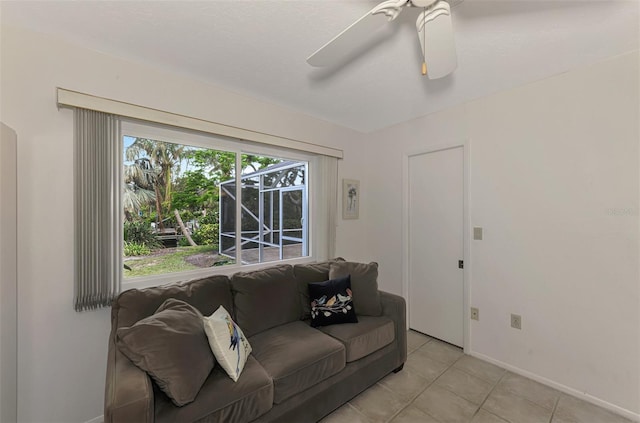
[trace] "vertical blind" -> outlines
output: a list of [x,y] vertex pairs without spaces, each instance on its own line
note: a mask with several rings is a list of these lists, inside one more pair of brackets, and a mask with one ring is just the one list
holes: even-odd
[[321,161],[323,181],[324,197],[326,204],[326,227],[327,235],[326,243],[327,249],[326,253],[328,258],[335,258],[336,234],[337,220],[338,188],[338,159],[334,157],[323,156]]
[[119,141],[120,123],[117,116],[91,110],[74,108],[75,141],[74,158],[75,166],[75,280],[74,305],[76,312],[108,306],[120,291],[122,260],[122,250],[121,233],[122,224],[120,192],[122,186],[121,173],[113,170],[121,168],[122,147]]

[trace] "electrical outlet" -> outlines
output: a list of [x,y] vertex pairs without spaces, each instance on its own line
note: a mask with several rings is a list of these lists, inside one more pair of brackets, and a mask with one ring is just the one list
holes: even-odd
[[479,321],[479,309],[475,307],[471,307],[471,309],[470,318],[473,320]]
[[483,228],[481,227],[474,227],[473,230],[473,239],[476,240],[482,240],[483,238]]
[[516,314],[511,314],[511,327],[517,329],[521,330],[521,326],[522,320],[521,316]]

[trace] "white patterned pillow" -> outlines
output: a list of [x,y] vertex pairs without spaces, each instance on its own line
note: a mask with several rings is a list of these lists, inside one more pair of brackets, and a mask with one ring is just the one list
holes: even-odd
[[220,306],[212,315],[203,318],[204,325],[204,329],[208,339],[210,347],[217,361],[231,378],[236,383],[252,350],[250,345],[242,331],[234,321],[224,307]]

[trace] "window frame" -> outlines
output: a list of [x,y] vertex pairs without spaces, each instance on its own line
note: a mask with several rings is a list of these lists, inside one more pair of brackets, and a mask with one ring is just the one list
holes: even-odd
[[[120,275],[122,291],[135,288],[143,288],[184,281],[215,275],[229,275],[242,271],[252,271],[280,264],[290,264],[307,263],[327,259],[322,252],[326,251],[327,237],[322,235],[321,218],[326,212],[320,210],[326,202],[322,197],[324,180],[321,174],[320,155],[238,139],[186,129],[132,119],[122,118],[119,141],[123,142],[123,136],[139,137],[209,149],[225,151],[236,154],[236,170],[240,167],[242,154],[262,155],[290,160],[307,162],[307,176],[308,248],[308,256],[253,264],[244,264],[237,262],[230,265],[171,273],[125,278],[121,268]],[[240,207],[236,207],[236,230],[240,229]],[[121,156],[117,170],[123,178],[124,167]],[[240,240],[238,236],[236,250],[241,254]],[[120,227],[120,240],[123,240],[123,225]],[[235,201],[242,202],[241,193]],[[237,184],[241,183],[241,178],[236,178]]]

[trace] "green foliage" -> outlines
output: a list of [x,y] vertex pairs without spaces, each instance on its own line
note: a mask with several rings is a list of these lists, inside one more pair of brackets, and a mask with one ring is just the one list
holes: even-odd
[[216,222],[212,224],[201,224],[199,229],[192,234],[192,238],[196,244],[201,245],[218,245],[219,226]]
[[[137,137],[125,150],[125,160],[132,163],[125,165],[125,181],[128,195],[125,210],[125,217],[129,223],[125,224],[125,241],[143,244],[153,250],[159,245],[152,233],[148,223],[157,222],[162,230],[166,227],[176,227],[173,217],[174,210],[178,210],[185,222],[196,219],[202,227],[194,235],[194,242],[203,245],[218,245],[219,183],[235,178],[237,174],[256,171],[282,161],[274,158],[247,154],[240,155],[241,169],[236,169],[236,153],[201,148]],[[135,219],[146,223],[131,223]]]
[[204,175],[201,169],[197,171],[189,171],[177,180],[172,195],[172,203],[175,208],[182,211],[189,211],[194,213],[203,209],[217,206],[218,196],[218,190],[216,185]]
[[151,254],[151,250],[145,244],[141,244],[136,242],[124,242],[124,256],[143,256]]
[[198,220],[200,224],[217,224],[219,220],[219,213],[216,211],[209,211],[204,215],[199,217]]
[[149,249],[158,248],[160,244],[153,233],[151,226],[147,223],[143,221],[124,221],[124,239],[125,243],[133,243],[146,246]]

